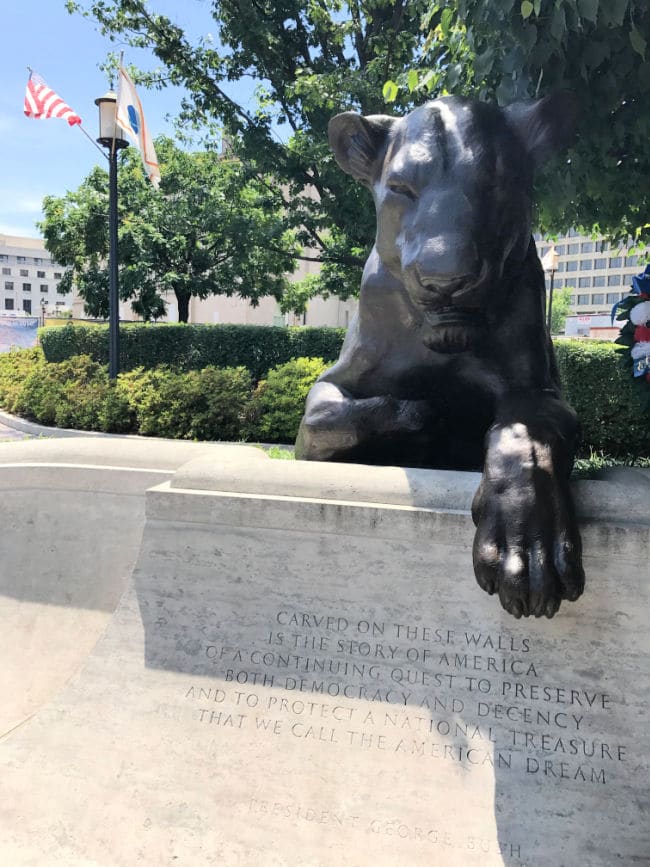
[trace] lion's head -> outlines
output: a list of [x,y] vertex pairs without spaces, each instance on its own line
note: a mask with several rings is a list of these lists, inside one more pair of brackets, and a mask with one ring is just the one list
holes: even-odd
[[575,114],[573,99],[564,93],[533,102],[515,104],[506,109],[455,97],[441,98],[423,105],[404,117],[368,116],[347,112],[332,118],[329,129],[330,145],[341,168],[371,189],[377,210],[376,248],[385,267],[402,282],[413,304],[422,317],[424,342],[438,352],[460,352],[470,347],[484,327],[485,310],[508,301],[496,288],[510,285],[522,268],[530,241],[533,168],[568,140],[573,130]]

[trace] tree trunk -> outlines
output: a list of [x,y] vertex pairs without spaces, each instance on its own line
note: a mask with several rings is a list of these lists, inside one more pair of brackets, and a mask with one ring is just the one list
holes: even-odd
[[188,322],[189,314],[189,305],[191,296],[188,294],[179,292],[175,292],[178,305],[178,316],[179,322],[186,323]]

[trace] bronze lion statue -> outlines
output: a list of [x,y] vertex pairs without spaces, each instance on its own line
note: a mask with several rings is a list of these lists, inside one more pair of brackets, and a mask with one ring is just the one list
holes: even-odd
[[328,139],[340,167],[371,190],[377,213],[376,241],[363,273],[358,314],[351,324],[338,361],[322,375],[309,394],[296,445],[297,458],[453,469],[484,469],[472,510],[476,528],[473,556],[476,579],[487,593],[497,593],[504,608],[515,616],[554,616],[563,599],[576,600],[584,589],[581,547],[569,485],[578,430],[576,414],[561,397],[558,373],[544,315],[544,276],[531,233],[532,188],[534,167],[568,143],[575,126],[574,100],[566,93],[504,108],[452,96],[431,101],[402,118],[342,113],[331,120]]

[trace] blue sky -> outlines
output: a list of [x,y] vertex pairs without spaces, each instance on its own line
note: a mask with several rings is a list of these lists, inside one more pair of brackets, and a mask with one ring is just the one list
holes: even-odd
[[[23,115],[24,94],[30,65],[81,117],[84,127],[93,138],[97,133],[97,109],[93,101],[108,89],[107,79],[98,67],[109,51],[125,50],[125,61],[150,69],[156,66],[155,58],[124,46],[115,45],[96,31],[92,21],[66,12],[64,0],[13,0],[4,4],[2,16],[2,50],[0,57],[0,233],[35,237],[39,234],[34,224],[41,216],[41,203],[45,195],[63,195],[66,191],[76,189],[94,165],[105,161],[79,129],[57,119],[37,120]],[[209,0],[153,0],[151,7],[168,15],[194,35],[206,35],[214,29]],[[181,95],[179,90],[148,91],[141,89],[140,94],[149,128],[153,136],[163,133],[172,134],[172,125],[164,118],[177,112]],[[252,99],[251,86],[246,86],[247,100]],[[241,100],[241,92],[230,91]]]

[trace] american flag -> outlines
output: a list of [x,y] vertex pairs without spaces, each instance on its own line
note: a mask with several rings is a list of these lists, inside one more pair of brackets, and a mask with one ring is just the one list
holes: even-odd
[[59,118],[66,119],[69,125],[82,124],[81,119],[54,91],[50,89],[41,77],[35,72],[31,72],[26,88],[24,107],[24,112],[26,116],[39,119],[52,118]]

